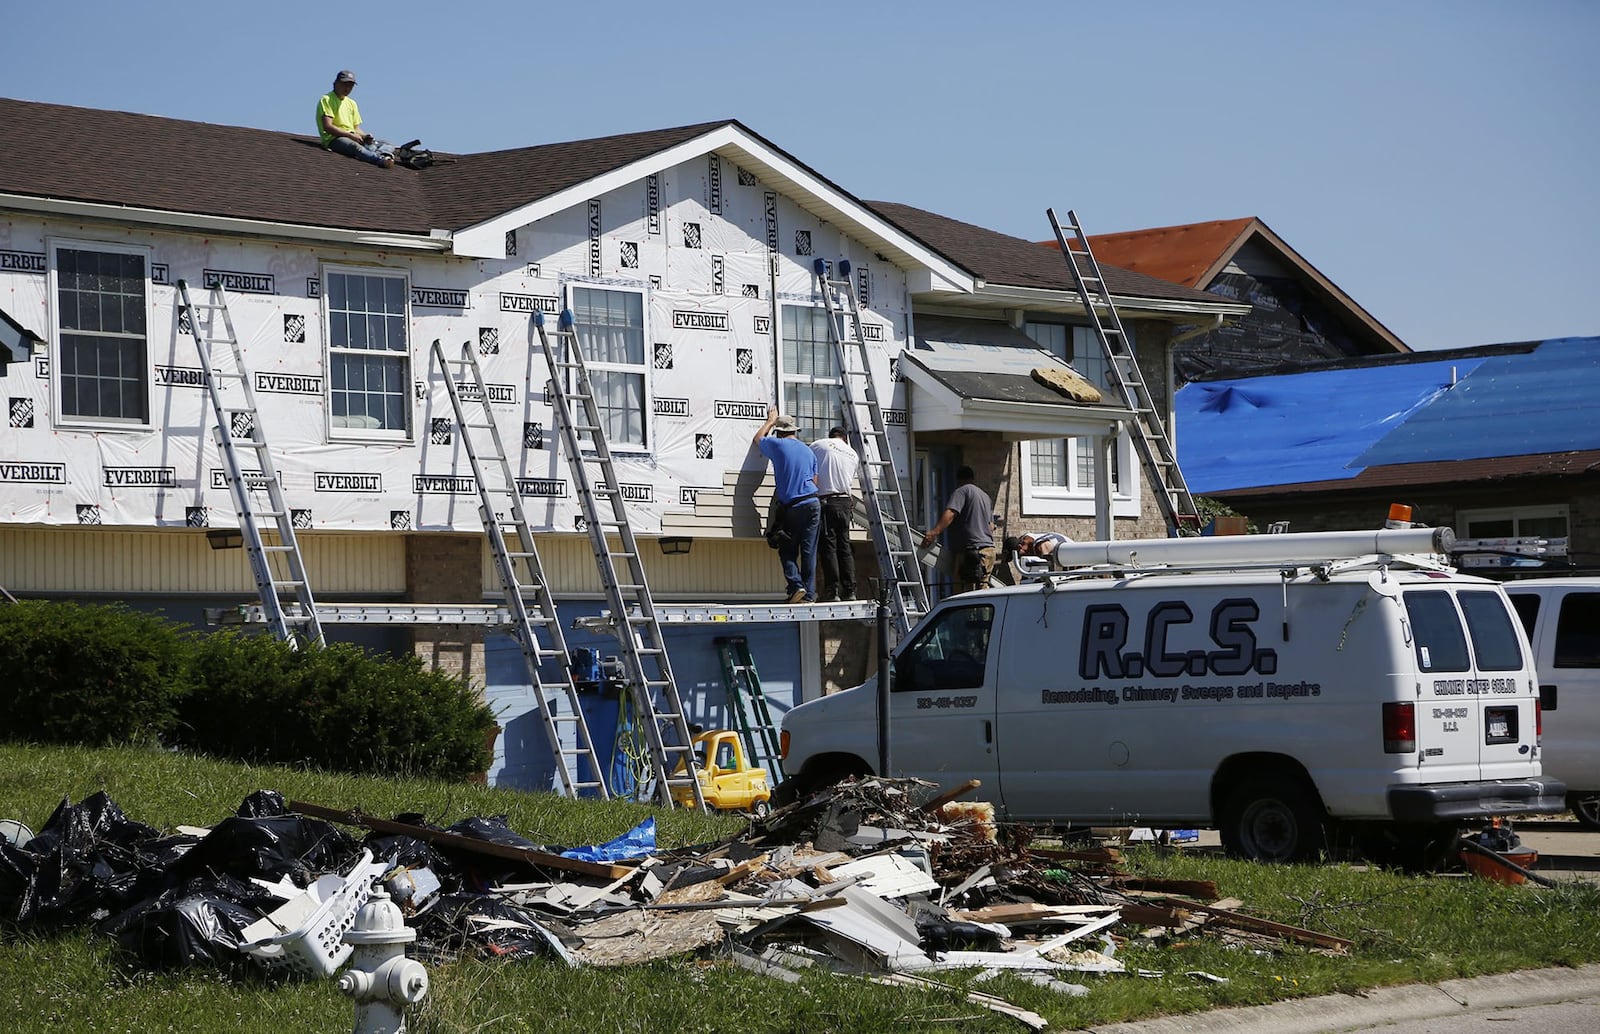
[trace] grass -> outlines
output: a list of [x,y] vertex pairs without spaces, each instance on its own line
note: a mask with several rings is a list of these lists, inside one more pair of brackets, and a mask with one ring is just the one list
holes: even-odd
[[[463,962],[432,968],[430,996],[411,1015],[415,1034],[475,1034],[479,1032],[708,1032],[941,1031],[1016,1032],[1018,1024],[967,1003],[955,989],[972,986],[1043,1014],[1058,1029],[1416,981],[1600,961],[1600,889],[1575,885],[1549,889],[1443,876],[1417,877],[1340,866],[1263,867],[1198,853],[1129,853],[1127,866],[1143,875],[1212,880],[1253,914],[1350,938],[1356,945],[1350,956],[1334,958],[1289,945],[1264,951],[1228,947],[1213,935],[1197,935],[1160,948],[1132,938],[1117,955],[1131,967],[1162,972],[1159,978],[1082,976],[1091,994],[1072,999],[1007,976],[973,985],[973,974],[947,974],[948,993],[879,986],[860,979],[814,973],[793,986],[747,973],[722,960],[685,959],[623,969],[568,970],[545,962]],[[652,811],[636,804],[582,802],[464,784],[384,779],[224,764],[156,751],[0,745],[0,818],[19,818],[37,830],[60,800],[106,790],[131,817],[161,828],[216,822],[254,790],[270,786],[290,798],[384,814],[411,809],[446,824],[470,815],[506,814],[511,826],[541,842],[569,844],[604,841]],[[108,944],[79,929],[37,937],[0,927],[0,1013],[7,1031],[258,1031],[262,1034],[349,1028],[353,1010],[331,985],[192,973],[156,974],[121,970]],[[658,815],[663,847],[710,841],[739,828],[737,819],[671,812]],[[1183,975],[1198,969],[1226,978],[1216,985]]]

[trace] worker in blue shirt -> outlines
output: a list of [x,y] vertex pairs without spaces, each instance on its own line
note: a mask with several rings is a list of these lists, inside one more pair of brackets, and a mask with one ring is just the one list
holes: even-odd
[[816,459],[810,447],[799,439],[799,424],[792,417],[780,415],[775,408],[769,407],[767,418],[752,440],[761,453],[771,461],[774,474],[775,490],[774,502],[779,509],[774,526],[780,560],[786,582],[786,603],[816,603],[815,565],[821,509],[815,480]]

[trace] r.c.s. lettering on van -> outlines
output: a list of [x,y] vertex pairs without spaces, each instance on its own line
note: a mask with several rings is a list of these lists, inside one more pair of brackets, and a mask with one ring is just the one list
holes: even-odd
[[1208,635],[1217,649],[1197,649],[1175,652],[1168,647],[1168,633],[1174,626],[1192,623],[1195,615],[1187,603],[1180,600],[1163,600],[1150,607],[1145,619],[1145,632],[1142,651],[1125,651],[1131,625],[1128,611],[1120,604],[1097,604],[1085,608],[1081,643],[1079,673],[1083,679],[1197,676],[1209,675],[1233,677],[1256,673],[1268,676],[1277,672],[1277,651],[1258,648],[1253,623],[1260,617],[1259,605],[1251,598],[1232,598],[1221,601],[1211,611]]

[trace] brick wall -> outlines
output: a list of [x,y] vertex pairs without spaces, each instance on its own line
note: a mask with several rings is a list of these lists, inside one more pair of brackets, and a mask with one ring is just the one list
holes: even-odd
[[[413,534],[406,537],[406,573],[407,601],[420,604],[482,604],[484,600],[482,576],[483,539],[480,535]],[[483,635],[481,627],[468,625],[419,625],[411,627],[412,651],[432,668],[463,675],[481,691],[485,682]]]

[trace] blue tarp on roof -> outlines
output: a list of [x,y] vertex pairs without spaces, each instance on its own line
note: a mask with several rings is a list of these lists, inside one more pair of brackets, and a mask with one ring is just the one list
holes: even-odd
[[1444,460],[1474,459],[1600,448],[1600,421],[1587,414],[1600,394],[1600,337],[1550,339],[1528,352],[1445,358],[1186,384],[1175,399],[1179,460],[1189,487],[1196,493],[1354,478],[1369,466]]

